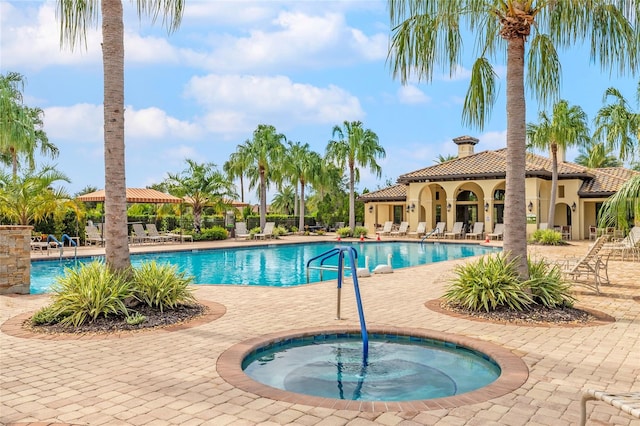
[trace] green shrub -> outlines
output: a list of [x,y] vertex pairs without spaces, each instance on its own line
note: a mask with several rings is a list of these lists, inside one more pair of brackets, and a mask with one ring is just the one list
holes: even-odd
[[140,313],[136,312],[135,314],[126,317],[126,323],[129,325],[138,325],[146,321],[146,317]]
[[273,231],[273,235],[276,237],[280,236],[285,235],[289,232],[287,230],[285,227],[278,225],[280,226],[275,226]]
[[336,232],[341,238],[350,237],[352,236],[352,232],[350,227],[346,226],[348,227],[343,227],[336,230]]
[[528,259],[529,275],[529,280],[525,281],[524,285],[530,289],[534,302],[549,307],[566,306],[571,307],[576,300],[571,294],[571,286],[563,278],[560,269],[557,265],[549,265],[543,260],[535,261]]
[[228,238],[229,233],[224,227],[220,226],[214,226],[211,228],[206,228],[202,229],[200,234],[193,235],[194,241],[199,241],[224,240]]
[[360,226],[356,226],[354,232],[354,236],[356,237],[360,237],[360,235],[364,235],[365,237],[368,233],[368,229],[366,227]]
[[64,313],[60,313],[55,309],[53,305],[47,305],[38,310],[31,318],[31,323],[34,325],[47,325],[56,324],[60,322],[64,317]]
[[110,314],[129,314],[123,300],[133,295],[133,288],[123,274],[114,273],[101,262],[95,261],[88,264],[84,264],[75,269],[66,268],[64,275],[58,278],[52,287],[53,295],[52,310],[50,314],[54,317],[60,317],[59,324],[78,326],[89,320],[94,320],[101,316],[106,316]]
[[455,271],[457,276],[449,287],[444,296],[447,301],[451,303],[473,311],[478,311],[482,309],[488,312],[500,308],[506,308],[520,311],[532,303],[532,299],[519,279],[514,260],[508,263],[504,254],[482,256],[478,261],[456,266]]
[[254,238],[255,235],[261,233],[261,228],[258,226],[249,230],[249,234],[251,235],[251,238]]
[[562,245],[565,243],[562,239],[562,233],[558,232],[551,229],[544,230],[536,230],[532,237],[532,242],[538,243],[544,245]]
[[177,273],[177,267],[167,264],[158,265],[155,261],[143,263],[139,268],[134,270],[133,282],[134,296],[139,300],[149,306],[157,308],[162,312],[165,308],[174,308],[181,304],[189,304],[195,302],[192,290],[189,286],[193,280],[193,277],[187,277],[184,272]]

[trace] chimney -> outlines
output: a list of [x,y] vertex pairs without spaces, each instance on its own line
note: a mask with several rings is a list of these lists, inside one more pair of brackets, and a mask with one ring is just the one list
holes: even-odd
[[466,157],[474,154],[474,145],[480,141],[478,139],[470,136],[461,136],[453,139],[453,140],[458,146],[458,158]]

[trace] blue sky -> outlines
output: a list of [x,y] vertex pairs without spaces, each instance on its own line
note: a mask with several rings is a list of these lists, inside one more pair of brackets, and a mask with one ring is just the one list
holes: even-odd
[[[272,124],[290,140],[306,143],[322,155],[332,135],[332,126],[356,119],[377,134],[386,152],[380,179],[362,169],[359,188],[378,189],[402,174],[434,164],[439,154],[456,154],[457,148],[451,139],[467,134],[480,139],[475,152],[505,147],[505,80],[501,79],[498,100],[489,123],[481,131],[461,125],[461,111],[473,58],[473,39],[466,38],[465,64],[454,76],[436,75],[431,83],[415,81],[405,86],[393,78],[386,60],[390,33],[387,1],[209,1],[187,0],[183,22],[178,32],[167,35],[160,23],[152,24],[148,17],[139,20],[130,2],[125,0],[125,78],[127,187],[141,187],[162,181],[168,172],[175,173],[185,169],[185,158],[222,165],[239,144],[250,138],[258,124]],[[25,100],[28,105],[41,107],[45,112],[45,132],[61,151],[58,159],[41,161],[55,164],[73,180],[66,188],[73,194],[88,185],[104,188],[104,171],[102,127],[102,69],[99,30],[89,31],[87,49],[60,48],[55,1],[0,1],[0,72],[16,71],[26,76]],[[633,102],[638,79],[613,77],[589,61],[588,47],[576,46],[562,55],[563,77],[561,96],[584,109],[591,121],[602,104],[602,95],[607,87],[615,86]],[[527,105],[528,121],[536,121],[539,106],[530,98]],[[494,63],[499,74],[504,79],[504,64]],[[246,195],[249,201],[258,202],[254,190]],[[570,161],[577,155],[575,149],[567,154]]]

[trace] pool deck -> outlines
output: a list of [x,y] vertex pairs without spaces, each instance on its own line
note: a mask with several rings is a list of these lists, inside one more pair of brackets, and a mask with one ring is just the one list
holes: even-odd
[[[468,259],[408,268],[359,280],[367,324],[370,328],[419,330],[429,333],[445,333],[500,346],[520,358],[529,369],[523,385],[498,396],[460,399],[461,403],[432,407],[417,405],[394,410],[394,406],[327,406],[295,400],[264,396],[225,381],[229,349],[250,339],[308,329],[351,328],[359,325],[354,295],[347,285],[342,293],[342,320],[336,320],[336,280],[294,288],[276,288],[218,285],[196,287],[196,298],[209,303],[216,315],[184,327],[114,336],[84,336],[72,339],[23,333],[15,325],[48,302],[48,295],[0,295],[0,424],[75,425],[355,425],[573,425],[579,423],[581,394],[589,388],[618,393],[640,391],[640,262],[609,261],[610,285],[603,288],[600,296],[577,287],[578,306],[603,312],[615,318],[615,322],[584,326],[506,325],[457,317],[429,307],[429,302],[440,298],[455,265],[465,263]],[[177,245],[132,246],[131,252],[240,246],[335,239],[334,235],[309,237],[287,236],[277,240],[188,243]],[[640,420],[600,401],[587,404],[588,425],[640,425]],[[569,246],[555,247],[530,246],[530,254],[554,259],[585,254],[588,241],[571,241]],[[104,251],[100,248],[79,247],[78,255],[98,255]],[[34,254],[34,258],[47,258],[47,254]],[[53,250],[48,258],[59,255]]]

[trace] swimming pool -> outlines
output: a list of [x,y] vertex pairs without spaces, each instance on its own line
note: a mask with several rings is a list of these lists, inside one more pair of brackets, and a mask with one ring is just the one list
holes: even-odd
[[[301,285],[307,283],[306,268],[307,261],[316,256],[338,246],[353,246],[357,249],[359,266],[364,268],[365,258],[369,256],[369,269],[372,270],[376,265],[386,264],[388,255],[392,254],[392,267],[395,269],[478,255],[490,252],[497,249],[473,244],[421,244],[417,242],[390,242],[348,243],[322,242],[324,243],[286,244],[232,248],[137,254],[131,254],[131,262],[134,267],[144,262],[154,260],[159,263],[171,263],[194,277],[194,284],[219,284],[287,287]],[[56,277],[63,274],[65,268],[74,267],[81,262],[91,262],[96,257],[73,260],[59,260],[33,261],[31,265],[31,294],[38,294],[48,292]],[[309,282],[320,282],[320,271],[310,270]],[[335,279],[337,273],[324,271],[323,280]],[[325,264],[336,265],[338,260],[335,258]]]

